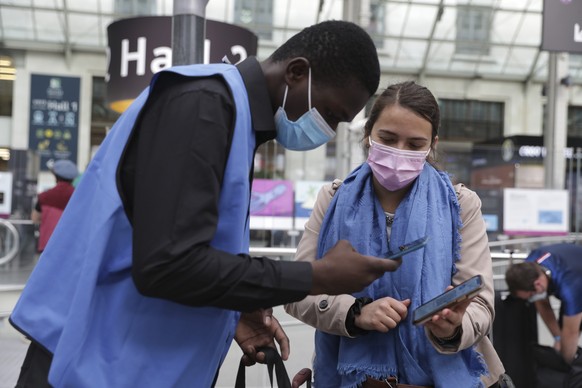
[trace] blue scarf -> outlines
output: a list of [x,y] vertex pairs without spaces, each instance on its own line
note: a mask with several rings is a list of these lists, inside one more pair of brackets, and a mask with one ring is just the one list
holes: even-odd
[[374,192],[370,166],[365,162],[353,171],[339,188],[331,202],[323,221],[319,237],[318,254],[319,259],[340,239],[347,239],[359,253],[381,257],[388,252],[396,252],[399,246],[427,235],[429,239],[426,247],[408,254],[402,258],[403,263],[396,272],[387,273],[354,297],[368,296],[375,300],[387,296],[398,300],[411,299],[408,317],[389,333],[372,332],[356,338],[342,337],[316,331],[314,368],[317,387],[356,387],[369,376],[379,379],[396,375],[401,383],[420,385],[475,387],[481,387],[480,375],[488,373],[482,358],[472,347],[452,355],[440,355],[428,340],[423,327],[412,325],[412,311],[423,303],[442,293],[451,282],[452,275],[456,272],[455,263],[460,257],[460,210],[456,194],[447,175],[427,164],[407,195],[397,208],[388,245],[385,214]]

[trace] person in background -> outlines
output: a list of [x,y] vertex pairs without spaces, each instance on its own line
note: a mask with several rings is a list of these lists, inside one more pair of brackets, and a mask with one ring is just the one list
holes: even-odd
[[53,163],[50,169],[54,175],[56,180],[56,186],[39,194],[35,205],[31,215],[31,219],[34,223],[39,225],[39,236],[37,246],[37,251],[42,253],[58,222],[74,191],[73,181],[79,174],[76,164],[69,160],[60,159]]
[[264,354],[255,349],[279,344],[284,360],[289,355],[289,340],[275,317],[270,307],[299,300],[310,294],[333,294],[358,291],[386,272],[396,270],[400,263],[360,254],[346,241],[341,241],[316,263],[278,261],[249,255],[249,209],[255,149],[261,144],[274,139],[288,150],[311,150],[333,139],[338,122],[352,121],[379,87],[380,69],[376,49],[370,36],[357,24],[341,21],[326,21],[301,30],[262,62],[251,56],[239,63],[180,66],[157,72],[149,86],[117,121],[88,166],[47,249],[32,274],[9,320],[14,326],[32,340],[19,379],[18,387],[174,387],[211,387],[234,338],[243,351],[245,362],[264,361]]
[[[411,81],[391,85],[376,99],[364,128],[363,143],[368,153],[367,161],[355,169],[344,181],[336,180],[322,188],[297,249],[296,261],[317,262],[339,239],[346,239],[360,252],[377,256],[397,251],[406,243],[428,235],[427,245],[422,249],[406,254],[398,271],[386,274],[362,291],[350,294],[308,296],[301,301],[285,305],[286,311],[296,318],[316,328],[314,368],[314,380],[317,387],[361,387],[368,388],[394,386],[413,387],[497,387],[504,374],[504,369],[488,337],[494,318],[494,296],[491,258],[485,224],[480,210],[481,202],[477,195],[462,184],[452,185],[447,174],[436,169],[432,158],[437,144],[440,121],[438,103],[429,89]],[[483,276],[484,288],[475,298],[442,310],[423,325],[415,326],[412,322],[413,310],[447,290],[478,274]]]
[[[523,263],[513,264],[506,270],[506,280],[510,293],[514,296],[528,301],[535,304],[536,309],[547,327],[554,338],[554,348],[561,353],[567,363],[571,363],[580,352],[578,345],[580,336],[582,320],[582,246],[566,243],[538,247],[531,252]],[[551,294],[561,301],[559,321],[556,317],[549,300]]]

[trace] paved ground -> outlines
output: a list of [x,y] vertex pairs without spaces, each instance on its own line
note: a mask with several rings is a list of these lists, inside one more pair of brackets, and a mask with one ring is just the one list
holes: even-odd
[[[7,319],[0,319],[0,388],[14,388],[29,342],[18,332],[12,328]],[[291,357],[286,363],[286,368],[290,376],[295,374],[304,367],[310,367],[311,359],[313,352],[313,329],[288,316],[281,308],[276,308],[275,316],[280,318],[291,341]],[[240,358],[242,354],[238,345],[234,342],[222,366],[217,383],[217,388],[232,388],[235,382]],[[251,388],[266,387],[270,386],[265,366],[259,365],[247,369],[246,373],[247,387]]]
[[5,314],[11,311],[20,293],[20,290],[26,282],[36,262],[36,255],[24,253],[11,262],[0,267],[0,388],[13,388],[17,380],[21,365],[26,353],[28,346],[28,341],[10,325]]
[[15,386],[22,362],[25,356],[28,345],[28,341],[19,333],[12,328],[6,319],[0,319],[0,388],[12,388]]

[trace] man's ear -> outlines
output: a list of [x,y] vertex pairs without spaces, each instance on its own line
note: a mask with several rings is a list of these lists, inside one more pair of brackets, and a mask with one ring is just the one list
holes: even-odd
[[285,74],[285,80],[286,84],[290,87],[297,83],[299,83],[308,78],[309,70],[310,65],[308,60],[303,57],[297,57],[290,60],[287,64]]

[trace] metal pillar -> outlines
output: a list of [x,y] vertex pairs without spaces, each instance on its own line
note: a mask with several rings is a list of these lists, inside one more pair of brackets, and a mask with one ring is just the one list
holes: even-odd
[[362,6],[362,0],[344,0],[344,2],[342,14],[343,14],[342,19],[344,20],[353,22],[360,25],[361,12]]
[[172,65],[185,65],[199,63],[203,63],[204,57],[205,23],[205,13],[208,0],[174,0],[173,7],[174,10],[172,22]]
[[565,185],[565,169],[566,165],[564,151],[566,147],[567,135],[567,108],[568,104],[567,91],[567,87],[561,84],[560,80],[567,76],[568,66],[568,54],[550,52],[549,57],[548,88],[548,96],[546,108],[546,123],[544,137],[544,144],[546,152],[544,160],[545,188],[552,189],[564,189]]
[[574,217],[575,233],[578,240],[580,237],[580,224],[582,221],[582,216],[580,206],[578,205],[580,201],[579,199],[582,194],[580,189],[581,185],[580,183],[582,178],[582,148],[576,148],[576,150],[572,157],[572,163],[576,163],[576,174],[574,179],[572,179],[573,184],[571,185],[571,189],[574,194],[575,201],[574,204],[575,212]]

